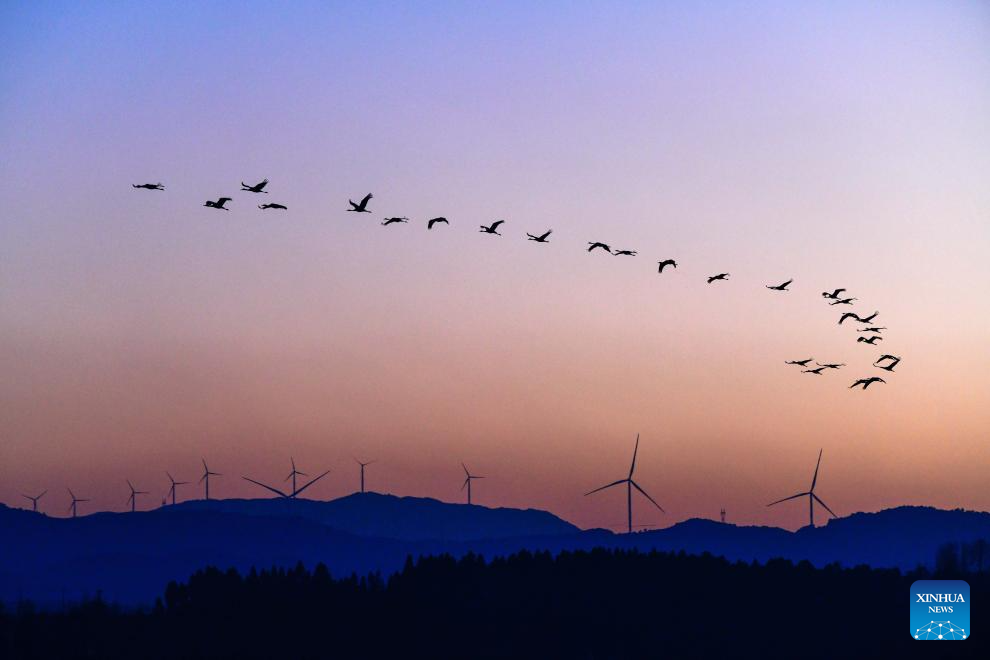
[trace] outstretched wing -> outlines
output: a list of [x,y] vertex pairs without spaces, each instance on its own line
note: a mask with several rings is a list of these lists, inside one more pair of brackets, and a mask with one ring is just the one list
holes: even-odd
[[494,231],[497,227],[505,222],[504,220],[497,220],[491,224],[490,228]]
[[549,230],[539,237],[541,240],[545,240],[547,238],[552,234],[553,230],[551,229]]
[[373,196],[370,192],[361,201],[359,205],[363,207],[367,205],[367,204]]

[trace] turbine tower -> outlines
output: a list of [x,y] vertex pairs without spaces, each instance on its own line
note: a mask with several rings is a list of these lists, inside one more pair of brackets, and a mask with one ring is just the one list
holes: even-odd
[[816,501],[828,511],[833,517],[837,517],[835,513],[814,493],[823,449],[820,449],[819,455],[810,489],[806,492],[801,492],[785,498],[778,500],[767,505],[768,507],[786,501],[804,496],[808,496],[809,506],[809,525],[814,527],[814,503]]
[[637,435],[631,467],[627,478],[618,480],[609,484],[585,493],[585,496],[622,484],[627,484],[627,502],[628,532],[632,533],[633,528],[632,519],[632,488],[637,490],[654,504],[661,512],[665,513],[661,506],[633,480],[636,458],[638,452],[639,434]]
[[166,471],[166,473],[171,483],[170,489],[166,497],[171,497],[171,504],[174,506],[176,503],[176,490],[178,485],[185,485],[189,483],[187,482],[175,481],[171,474]]
[[23,497],[32,501],[32,512],[38,512],[38,500],[45,495],[48,491],[44,491],[38,495],[33,497],[29,495],[22,494]]
[[294,459],[290,456],[291,467],[292,465],[292,470],[288,476],[284,481],[292,480],[292,492],[295,493],[297,489],[296,484],[296,476],[308,476],[307,474],[297,470],[297,469],[294,463]]
[[77,504],[90,501],[89,499],[85,499],[77,498],[71,490],[72,489],[67,489],[70,495],[72,501],[70,505],[69,510],[72,514],[72,518],[75,518],[77,514]]
[[462,462],[462,467],[466,475],[466,478],[462,486],[462,492],[466,486],[467,490],[467,501],[468,505],[472,505],[472,500],[471,481],[475,479],[481,479],[485,477],[481,476],[475,475],[470,474],[468,469]]
[[129,480],[126,480],[131,492],[127,502],[131,505],[131,511],[133,514],[136,510],[136,496],[142,494],[148,494],[148,491],[140,491],[136,490]]
[[208,500],[210,499],[209,485],[209,476],[222,476],[221,473],[211,472],[208,467],[204,459],[202,459],[204,469],[204,473],[198,483],[203,483],[205,480],[205,499]]
[[363,462],[355,458],[354,460],[359,464],[360,468],[360,493],[365,493],[365,467],[377,461],[374,460]]
[[725,523],[726,519],[726,511],[724,507],[723,506],[720,510],[720,521],[721,523]]

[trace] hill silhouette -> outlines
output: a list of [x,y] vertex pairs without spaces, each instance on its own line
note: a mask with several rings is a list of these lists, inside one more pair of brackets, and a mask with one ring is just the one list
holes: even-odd
[[825,526],[791,531],[773,527],[739,526],[698,519],[688,520],[664,529],[627,535],[601,530],[581,530],[543,510],[498,509],[365,493],[330,501],[242,500],[196,501],[139,513],[99,513],[74,519],[54,518],[0,505],[0,529],[4,530],[4,543],[0,544],[0,600],[11,602],[25,597],[47,606],[103,593],[108,600],[129,603],[149,603],[169,580],[182,580],[206,564],[245,571],[258,567],[326,564],[335,575],[399,570],[407,556],[477,553],[487,557],[507,556],[521,550],[558,552],[599,548],[707,552],[733,560],[764,562],[774,558],[807,560],[817,567],[830,563],[911,569],[921,565],[932,567],[941,545],[990,538],[990,513],[904,507],[832,520]]
[[173,511],[209,511],[257,516],[298,517],[358,535],[405,540],[451,540],[458,541],[512,537],[568,534],[580,531],[577,527],[548,512],[534,509],[492,508],[443,502],[432,498],[406,497],[368,492],[353,494],[330,501],[279,498],[265,499],[194,500],[177,504]]
[[887,657],[987,657],[987,638],[978,634],[962,643],[933,646],[910,637],[906,605],[910,584],[917,579],[966,577],[976,601],[988,593],[990,573],[918,571],[906,574],[890,569],[815,567],[777,559],[762,565],[700,555],[598,549],[556,554],[523,552],[489,561],[471,553],[459,559],[446,555],[408,562],[390,575],[338,576],[321,564],[308,571],[304,566],[245,572],[207,568],[164,588],[152,607],[136,610],[116,607],[98,599],[57,612],[36,611],[25,603],[9,614],[0,609],[0,656],[15,658],[349,658],[695,658],[728,657],[792,658]]

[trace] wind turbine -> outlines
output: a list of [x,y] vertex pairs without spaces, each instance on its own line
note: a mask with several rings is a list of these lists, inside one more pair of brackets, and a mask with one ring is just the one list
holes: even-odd
[[[281,490],[245,476],[242,476],[243,479],[266,489],[285,499],[295,499],[301,493],[310,486],[321,479],[331,471],[328,470],[307,482],[297,489],[295,487],[291,493],[287,493]],[[293,470],[295,471],[294,465]]]
[[665,512],[660,505],[633,480],[633,476],[638,449],[639,437],[639,433],[637,435],[631,467],[627,478],[618,480],[609,484],[585,493],[585,496],[622,484],[627,484],[628,533],[632,533],[633,528],[632,519],[632,489],[634,488],[652,502],[661,512]]
[[791,496],[778,500],[767,505],[768,507],[789,500],[804,496],[808,496],[809,500],[809,525],[814,527],[814,502],[816,501],[828,511],[834,517],[838,517],[814,492],[823,449],[820,449],[818,460],[810,489],[806,492],[801,492]]
[[296,491],[296,476],[308,476],[307,474],[297,470],[292,457],[290,457],[291,467],[292,465],[292,470],[289,475],[285,480],[286,481],[292,478],[292,490],[294,494]]
[[87,502],[91,500],[85,499],[77,498],[71,490],[72,489],[67,489],[70,495],[72,501],[69,508],[72,514],[72,518],[75,518],[77,514],[77,504],[83,502]]
[[210,499],[209,490],[209,476],[222,476],[221,473],[211,472],[208,467],[204,459],[202,459],[204,469],[204,473],[198,483],[203,483],[205,480],[205,499],[208,500]]
[[172,503],[173,507],[176,503],[176,487],[179,485],[185,485],[189,483],[187,482],[175,481],[171,474],[166,471],[166,473],[171,483],[169,491],[165,498],[171,496]]
[[467,490],[467,502],[470,506],[472,504],[471,481],[475,479],[481,479],[485,477],[481,476],[475,475],[470,474],[468,469],[462,462],[462,467],[466,475],[466,478],[461,490],[463,491],[466,486]]
[[22,496],[32,501],[32,511],[37,513],[38,509],[38,500],[46,494],[47,490],[34,497],[22,493]]
[[360,468],[360,492],[365,494],[365,467],[377,461],[374,460],[363,462],[355,458],[354,460],[359,464]]
[[148,494],[148,491],[140,491],[136,490],[129,480],[126,480],[131,492],[127,502],[131,504],[131,511],[133,514],[136,510],[136,496],[142,494]]

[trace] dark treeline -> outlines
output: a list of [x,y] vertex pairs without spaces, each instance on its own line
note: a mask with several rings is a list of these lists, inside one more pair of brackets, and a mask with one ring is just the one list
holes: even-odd
[[[0,656],[12,658],[406,658],[497,658],[816,657],[987,657],[989,631],[978,630],[972,639],[935,648],[909,637],[909,586],[916,578],[965,578],[971,584],[975,612],[989,605],[988,573],[948,574],[831,566],[820,569],[779,559],[763,564],[733,563],[713,556],[598,550],[589,552],[523,553],[487,562],[478,556],[423,558],[386,579],[378,575],[336,578],[324,567],[252,571],[246,575],[209,568],[194,574],[186,584],[172,583],[150,610],[125,610],[96,600],[54,612],[36,611],[27,604],[0,613]],[[957,545],[954,560],[946,548],[939,555],[957,571],[963,566]]]

